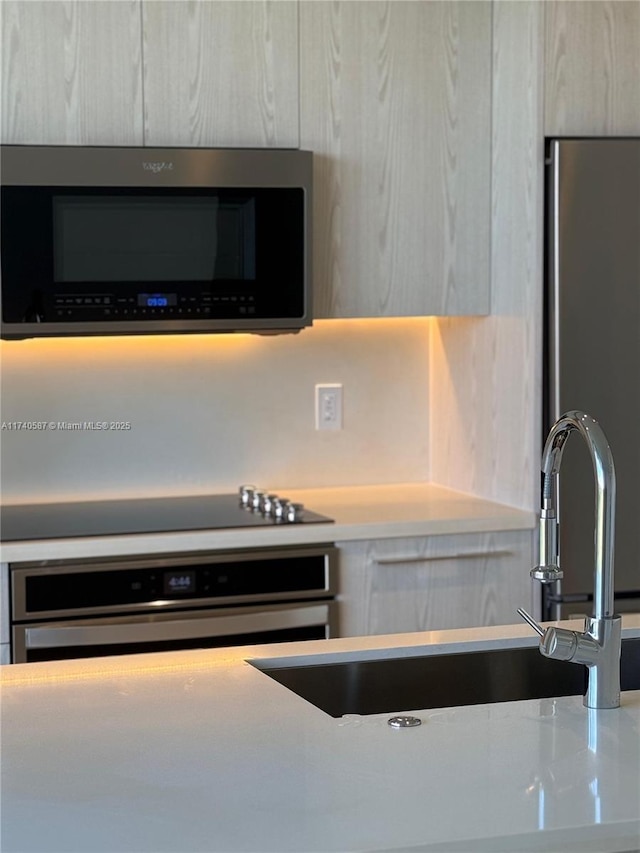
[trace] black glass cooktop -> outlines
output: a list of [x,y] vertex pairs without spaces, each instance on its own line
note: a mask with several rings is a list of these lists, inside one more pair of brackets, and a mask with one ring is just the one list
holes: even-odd
[[0,537],[3,542],[30,540],[205,530],[278,526],[283,524],[326,523],[334,520],[303,508],[296,522],[285,522],[241,506],[237,494],[220,495],[118,500],[30,505],[7,505],[0,508]]

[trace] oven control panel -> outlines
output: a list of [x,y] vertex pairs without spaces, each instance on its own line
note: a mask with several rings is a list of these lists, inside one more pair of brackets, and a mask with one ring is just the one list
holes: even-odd
[[53,568],[21,567],[12,569],[13,605],[13,621],[41,618],[148,611],[156,613],[166,608],[276,601],[329,597],[335,594],[334,568],[335,550],[332,546],[190,555],[140,559],[66,562]]

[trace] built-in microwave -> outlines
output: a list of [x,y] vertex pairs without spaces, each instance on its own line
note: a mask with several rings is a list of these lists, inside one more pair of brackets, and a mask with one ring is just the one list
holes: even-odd
[[233,149],[49,146],[8,146],[1,146],[1,210],[2,338],[46,336],[228,332],[235,331],[276,332],[296,331],[311,324],[311,238],[312,152],[292,149]]

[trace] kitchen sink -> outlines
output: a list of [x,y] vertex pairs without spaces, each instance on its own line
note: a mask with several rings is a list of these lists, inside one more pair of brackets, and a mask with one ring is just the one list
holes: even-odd
[[[333,717],[354,714],[362,715],[584,694],[587,680],[586,667],[543,657],[536,646],[504,649],[339,662],[322,662],[322,655],[311,663],[289,666],[284,659],[250,662],[267,675]],[[621,690],[640,690],[640,637],[622,640],[621,673]]]

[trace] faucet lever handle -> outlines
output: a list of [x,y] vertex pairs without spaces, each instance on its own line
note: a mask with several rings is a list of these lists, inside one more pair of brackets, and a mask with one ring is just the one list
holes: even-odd
[[517,612],[530,626],[540,637],[543,637],[545,632],[543,628],[522,608],[518,608]]

